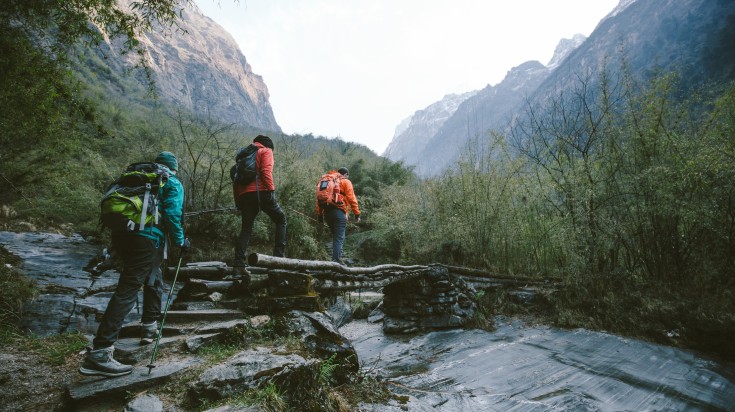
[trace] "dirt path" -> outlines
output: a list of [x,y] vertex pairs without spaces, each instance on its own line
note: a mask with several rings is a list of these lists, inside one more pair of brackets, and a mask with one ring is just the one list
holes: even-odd
[[0,411],[62,411],[63,409],[66,386],[76,378],[79,365],[79,357],[71,357],[63,366],[48,366],[39,355],[32,353],[24,353],[6,346],[1,349],[0,358]]

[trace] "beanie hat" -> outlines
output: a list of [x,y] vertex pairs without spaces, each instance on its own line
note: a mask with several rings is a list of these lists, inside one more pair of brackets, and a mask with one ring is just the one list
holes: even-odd
[[176,156],[172,153],[168,151],[164,151],[159,154],[155,159],[155,163],[163,164],[173,171],[178,171],[178,162]]
[[258,135],[258,136],[254,138],[253,142],[256,142],[261,144],[264,146],[273,150],[274,149],[274,145],[270,137],[263,135]]
[[344,167],[342,167],[338,169],[338,173],[342,174],[343,175],[348,175],[349,173],[348,169]]

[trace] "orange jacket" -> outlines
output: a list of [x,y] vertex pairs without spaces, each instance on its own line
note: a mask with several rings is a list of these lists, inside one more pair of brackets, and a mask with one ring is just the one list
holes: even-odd
[[[350,209],[355,216],[359,216],[361,212],[360,212],[357,199],[355,195],[353,186],[351,182],[348,178],[343,176],[340,181],[340,194],[343,196],[344,200],[339,207],[342,211],[343,210],[347,215]],[[316,204],[316,212],[318,216],[322,216],[323,211],[318,202]],[[328,174],[339,173],[335,170],[330,170]]]
[[[247,185],[242,185],[238,183],[233,183],[233,193],[236,202],[238,197],[245,193],[258,191],[265,192],[274,191],[275,189],[272,173],[274,165],[274,160],[273,151],[259,143],[254,141],[254,144],[259,147],[256,157],[256,168],[258,171],[257,179]],[[256,188],[256,180],[258,188]]]

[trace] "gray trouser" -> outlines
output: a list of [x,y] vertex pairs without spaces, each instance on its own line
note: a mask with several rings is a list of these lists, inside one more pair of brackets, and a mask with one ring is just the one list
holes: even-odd
[[287,222],[285,214],[276,200],[274,192],[270,191],[266,192],[246,192],[237,199],[237,206],[241,213],[241,230],[235,245],[235,256],[233,266],[245,266],[247,250],[255,219],[261,209],[272,220],[275,225],[275,238],[274,243],[273,256],[281,257],[285,257],[286,237],[286,230]]
[[332,237],[332,261],[341,262],[341,258],[343,246],[345,239],[347,216],[345,212],[340,209],[333,207],[327,207],[323,213],[324,219],[330,230]]
[[113,235],[113,247],[121,257],[123,266],[115,292],[109,302],[101,321],[96,335],[93,341],[94,349],[106,348],[112,345],[117,341],[119,333],[125,318],[136,303],[140,287],[144,285],[143,300],[143,312],[141,321],[146,324],[160,319],[162,293],[161,264],[163,247],[153,240],[133,233],[120,233]]

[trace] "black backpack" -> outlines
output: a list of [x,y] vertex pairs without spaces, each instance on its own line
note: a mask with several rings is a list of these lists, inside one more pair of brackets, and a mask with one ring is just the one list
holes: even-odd
[[101,212],[100,220],[102,225],[114,231],[140,231],[148,226],[158,224],[160,215],[158,205],[161,188],[167,183],[169,176],[169,169],[160,164],[148,162],[130,164],[126,169],[107,189],[100,202]]
[[250,145],[239,150],[236,156],[236,164],[232,166],[230,173],[232,181],[241,185],[246,185],[256,179],[258,173],[257,172],[256,159],[259,148],[256,144],[250,144]]

